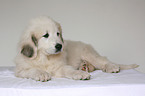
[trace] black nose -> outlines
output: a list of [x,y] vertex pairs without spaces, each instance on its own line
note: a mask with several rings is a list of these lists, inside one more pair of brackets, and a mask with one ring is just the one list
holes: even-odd
[[60,51],[62,48],[62,44],[57,43],[55,47],[56,48],[56,52]]

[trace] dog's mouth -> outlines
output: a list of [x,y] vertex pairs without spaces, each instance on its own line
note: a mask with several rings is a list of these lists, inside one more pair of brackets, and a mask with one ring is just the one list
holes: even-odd
[[61,52],[61,50],[56,50],[55,52],[56,54]]
[[63,48],[59,49],[61,50],[57,50],[56,49],[55,54],[58,54],[62,52],[63,50]]
[[58,54],[62,52],[60,51],[58,51],[53,54]]
[[63,51],[63,48],[59,49],[60,50],[56,49],[51,51],[46,50],[45,53],[47,55],[59,54],[60,53]]

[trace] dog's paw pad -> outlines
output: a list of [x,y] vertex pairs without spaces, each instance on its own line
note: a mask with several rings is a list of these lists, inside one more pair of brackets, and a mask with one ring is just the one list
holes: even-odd
[[85,60],[84,59],[80,65],[79,70],[86,71],[87,72],[91,72],[95,70],[95,67],[91,64]]

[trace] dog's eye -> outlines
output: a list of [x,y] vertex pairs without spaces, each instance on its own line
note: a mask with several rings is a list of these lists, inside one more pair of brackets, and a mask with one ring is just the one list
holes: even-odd
[[57,36],[59,36],[61,34],[57,32]]
[[43,34],[43,37],[48,38],[49,36],[49,34],[47,32],[44,36]]

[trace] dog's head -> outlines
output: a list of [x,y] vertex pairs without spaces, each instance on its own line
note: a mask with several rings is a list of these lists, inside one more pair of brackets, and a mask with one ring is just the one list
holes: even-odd
[[34,58],[36,57],[38,52],[41,52],[46,55],[57,54],[63,51],[63,44],[64,42],[62,36],[62,32],[60,24],[56,22],[50,18],[45,16],[40,16],[42,17],[36,18],[31,20],[29,25],[28,27],[22,36],[20,43],[20,54],[21,54],[26,57],[30,58]]

